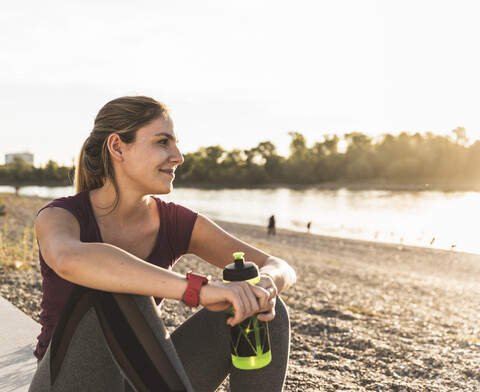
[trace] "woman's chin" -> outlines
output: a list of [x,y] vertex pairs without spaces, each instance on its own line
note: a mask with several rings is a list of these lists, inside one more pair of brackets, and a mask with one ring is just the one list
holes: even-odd
[[154,191],[150,194],[158,194],[156,195],[168,194],[172,192],[173,188],[173,184],[171,182],[170,185],[166,185],[155,187]]

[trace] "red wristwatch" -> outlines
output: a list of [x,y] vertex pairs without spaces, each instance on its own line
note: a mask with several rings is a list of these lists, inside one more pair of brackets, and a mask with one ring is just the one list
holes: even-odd
[[192,271],[188,271],[186,278],[188,279],[188,285],[183,297],[183,302],[188,306],[193,307],[197,307],[199,303],[199,294],[200,290],[203,285],[208,283],[211,279],[210,275],[207,276],[194,273]]

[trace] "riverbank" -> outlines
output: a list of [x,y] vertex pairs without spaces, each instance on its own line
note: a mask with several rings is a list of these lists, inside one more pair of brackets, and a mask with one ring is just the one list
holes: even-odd
[[[477,370],[480,357],[480,328],[478,324],[480,285],[480,255],[341,239],[277,230],[276,236],[268,236],[265,228],[219,221],[220,226],[242,239],[262,249],[285,259],[296,269],[299,283],[282,295],[290,311],[292,327],[291,359],[285,391],[476,391],[480,390],[480,377]],[[41,280],[37,263],[23,271],[7,268],[0,263],[0,294],[37,321],[41,292]],[[24,227],[31,225],[38,209],[45,204],[45,200],[33,197],[8,197],[9,213],[0,219],[0,229],[7,221],[9,237],[22,236]],[[203,272],[212,273],[215,279],[220,279],[220,272],[191,256],[185,256],[175,267],[175,271],[184,272],[190,268]],[[172,330],[189,312],[179,317],[176,301],[166,301],[164,308],[165,324]]]
[[[464,191],[480,191],[480,181],[472,179],[461,180],[453,179],[446,181],[433,180],[427,178],[414,182],[410,179],[402,180],[390,180],[379,178],[379,179],[351,181],[340,180],[313,184],[293,184],[285,183],[239,184],[238,182],[224,183],[183,183],[176,180],[175,188],[195,188],[207,190],[238,189],[274,189],[285,188],[295,190],[306,190],[310,189],[329,190],[347,189],[350,190],[372,190],[395,191],[426,191],[431,190],[447,192]],[[70,179],[58,181],[32,181],[12,184],[8,181],[0,180],[0,186],[8,186],[15,190],[17,186],[21,195],[21,187],[39,186],[40,187],[73,187],[74,181],[73,173]]]

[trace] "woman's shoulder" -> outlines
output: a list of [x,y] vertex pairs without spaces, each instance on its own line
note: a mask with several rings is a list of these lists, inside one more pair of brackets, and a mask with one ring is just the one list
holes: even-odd
[[81,207],[85,207],[88,202],[88,191],[82,191],[77,194],[58,198],[54,199],[47,204],[41,208],[39,212],[46,208],[51,207],[59,207],[64,208],[69,210],[72,209],[77,209]]
[[88,223],[91,219],[92,213],[90,205],[90,201],[88,191],[82,191],[74,195],[57,198],[53,200],[47,204],[38,211],[37,215],[47,208],[57,207],[67,211],[71,213],[81,225],[88,225]]
[[74,195],[58,198],[53,200],[41,209],[39,213],[43,210],[50,207],[57,207],[67,211],[72,214],[80,226],[81,240],[85,242],[101,242],[101,236],[92,208],[88,191],[83,191]]

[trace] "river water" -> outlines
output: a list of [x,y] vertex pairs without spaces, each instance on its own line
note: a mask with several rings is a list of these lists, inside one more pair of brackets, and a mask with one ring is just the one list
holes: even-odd
[[[231,189],[209,190],[194,188],[175,188],[171,194],[160,196],[166,201],[174,201],[189,207],[213,219],[217,219],[266,226],[270,216],[275,215],[277,228],[283,228],[307,233],[307,223],[311,222],[311,233],[347,238],[436,248],[476,253],[480,253],[480,243],[477,230],[480,224],[480,192],[402,191],[372,190],[352,190],[344,189],[328,190],[320,189],[294,190],[285,188],[271,189]],[[53,198],[74,194],[73,187],[32,187],[21,188],[20,194]],[[0,192],[14,192],[12,187],[0,186]]]

